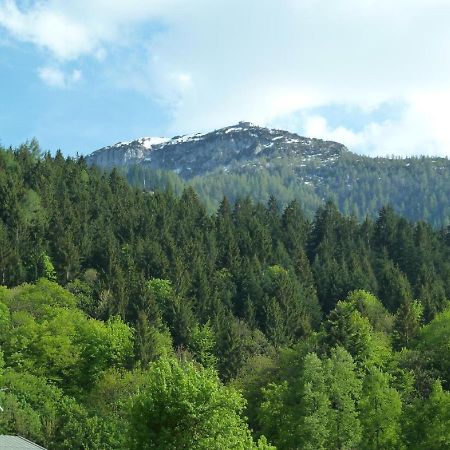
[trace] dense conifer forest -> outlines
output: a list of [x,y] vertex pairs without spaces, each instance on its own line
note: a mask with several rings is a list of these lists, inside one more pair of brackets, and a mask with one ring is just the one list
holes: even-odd
[[110,174],[87,166],[83,158],[73,159],[41,153],[35,141],[15,149],[0,149],[0,386],[0,434],[20,434],[50,449],[368,449],[447,449],[450,438],[450,229],[405,219],[388,206],[381,206],[375,219],[342,214],[332,201],[319,204],[312,218],[298,199],[287,204],[273,195],[263,204],[246,197],[222,200],[214,213],[204,204],[191,186],[178,193],[171,189],[148,192],[132,186],[114,169]]
[[450,164],[448,158],[415,157],[405,158],[373,158],[347,152],[331,163],[314,157],[302,165],[285,154],[280,158],[269,158],[254,165],[248,164],[244,166],[239,161],[225,169],[220,169],[185,180],[173,172],[153,169],[145,165],[139,165],[120,168],[132,185],[150,190],[163,189],[169,184],[176,193],[181,193],[185,187],[192,186],[210,213],[216,210],[225,195],[232,203],[247,196],[256,202],[267,203],[272,195],[284,207],[294,200],[299,201],[306,216],[311,219],[318,207],[327,199],[332,199],[340,212],[363,220],[367,216],[374,220],[383,206],[390,205],[406,219],[416,221],[423,220],[437,227],[450,225]]

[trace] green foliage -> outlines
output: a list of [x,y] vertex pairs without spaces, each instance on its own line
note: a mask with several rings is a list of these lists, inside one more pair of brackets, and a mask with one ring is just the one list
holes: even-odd
[[136,335],[135,344],[137,357],[141,365],[146,366],[149,362],[154,361],[162,357],[166,357],[173,354],[173,343],[171,335],[168,329],[158,321],[156,325],[149,322],[147,315],[143,312],[139,312],[136,325]]
[[374,331],[386,333],[391,333],[394,325],[394,318],[383,305],[379,299],[369,292],[361,290],[350,292],[347,298],[347,301],[355,305],[356,308],[362,316],[368,319]]
[[132,350],[132,330],[118,318],[112,319],[106,323],[87,318],[82,312],[75,307],[76,299],[61,287],[47,280],[41,280],[35,285],[25,285],[2,292],[7,310],[2,306],[3,315],[10,317],[0,338],[6,364],[18,371],[26,371],[46,377],[61,386],[75,390],[88,388],[104,370],[111,366],[123,366],[129,358]]
[[[0,432],[24,435],[46,447],[58,449],[123,449],[130,445],[152,448],[173,448],[181,443],[194,448],[270,448],[262,434],[281,449],[308,448],[447,448],[449,368],[450,229],[436,229],[424,222],[412,223],[397,215],[392,208],[382,207],[376,220],[344,216],[339,211],[353,208],[343,197],[356,199],[356,215],[377,209],[392,196],[378,190],[371,200],[368,189],[348,190],[331,172],[326,175],[336,183],[335,201],[322,204],[326,190],[317,198],[317,187],[297,186],[292,169],[279,167],[279,174],[263,172],[259,179],[236,173],[230,179],[237,184],[229,187],[234,203],[219,196],[220,187],[226,187],[226,173],[214,180],[191,179],[199,193],[181,183],[177,189],[149,192],[150,173],[135,174],[146,179],[146,190],[131,188],[117,170],[108,174],[86,166],[82,158],[75,160],[39,153],[36,142],[13,150],[0,149],[0,284],[0,371]],[[401,196],[412,194],[399,161],[379,161],[400,173]],[[447,208],[426,213],[434,223],[444,223]],[[351,160],[337,164],[358,185]],[[266,204],[255,203],[245,195],[250,187]],[[370,180],[372,167],[363,157],[360,168]],[[299,200],[289,203],[292,187],[298,188]],[[209,213],[216,199],[221,202],[216,214]],[[164,174],[155,174],[155,185],[163,182]],[[198,198],[215,198],[204,206]],[[435,205],[446,203],[443,195]]]
[[74,399],[66,395],[58,388],[47,382],[45,378],[39,377],[26,373],[18,373],[8,369],[0,379],[2,388],[0,395],[0,403],[4,411],[0,415],[0,434],[18,434],[48,447],[58,449],[105,449],[116,448],[109,438],[106,425],[99,417],[90,415],[86,409]]
[[215,347],[216,345],[214,333],[208,323],[203,326],[196,326],[192,331],[190,340],[189,349],[192,353],[196,361],[198,361],[204,368],[214,368],[217,364],[217,359],[214,353]]
[[399,306],[408,302],[412,301],[412,291],[407,278],[398,266],[394,265],[391,260],[387,260],[382,268],[380,291],[380,295],[386,306],[391,312],[395,312]]
[[356,304],[351,301],[339,301],[333,311],[329,314],[328,318],[324,324],[325,336],[325,342],[330,347],[341,346],[347,350],[355,361],[360,369],[364,369],[369,366],[373,365],[382,366],[386,363],[390,356],[390,345],[388,340],[384,334],[374,332],[368,318],[362,316],[360,312],[356,310]]
[[332,350],[330,357],[321,359],[314,353],[308,353],[302,358],[300,373],[296,372],[292,377],[278,383],[268,383],[262,390],[263,399],[258,413],[262,431],[273,439],[278,448],[328,449],[333,448],[357,448],[361,439],[361,427],[358,415],[358,404],[361,394],[361,383],[353,360],[347,351],[339,347]]
[[363,436],[361,448],[369,450],[387,450],[401,448],[401,436],[400,421],[402,410],[402,403],[399,393],[389,385],[389,376],[376,368],[371,368],[365,378],[363,388],[363,394],[360,405],[361,411],[361,420],[363,427]]
[[446,182],[450,175],[450,167],[447,159],[439,158],[414,157],[405,159],[395,158],[373,158],[347,153],[342,155],[332,164],[325,164],[313,159],[306,164],[284,154],[282,159],[272,159],[268,167],[263,159],[257,166],[249,165],[242,167],[237,164],[227,168],[227,172],[221,169],[199,176],[187,181],[183,180],[172,172],[163,171],[141,166],[129,167],[127,174],[128,180],[135,186],[150,190],[161,190],[170,185],[174,193],[180,194],[186,185],[191,185],[198,192],[201,199],[211,210],[216,208],[224,196],[232,201],[249,196],[255,201],[266,203],[272,194],[283,205],[287,205],[293,200],[301,201],[307,214],[311,217],[324,198],[334,198],[340,210],[346,214],[354,214],[362,221],[366,216],[375,217],[378,210],[384,205],[390,204],[401,214],[411,220],[423,220],[438,226],[449,225],[450,210],[448,206],[449,188]]
[[[329,393],[326,386],[326,375],[323,361],[314,353],[307,353],[302,358],[297,370],[285,380],[278,384],[270,383],[263,391],[266,400],[261,403],[260,420],[264,427],[273,426],[272,435],[277,436],[276,441],[281,448],[294,448],[298,445],[307,448],[326,448],[326,442],[330,432],[330,408]],[[277,391],[281,392],[279,397]]]
[[410,301],[406,300],[399,308],[396,314],[394,326],[394,331],[393,336],[395,344],[399,348],[407,347],[416,336],[418,335],[423,315],[423,305],[418,301]]
[[41,256],[40,263],[43,277],[51,281],[56,281],[56,274],[54,266],[51,261],[49,256],[44,253]]
[[138,449],[177,449],[181,448],[198,449],[242,449],[257,448],[241,415],[245,402],[238,392],[221,385],[214,372],[204,369],[196,369],[189,363],[181,364],[173,360],[162,360],[149,367],[149,384],[146,390],[134,399],[131,411],[130,427],[130,447]]
[[435,381],[430,396],[424,400],[418,400],[409,407],[407,413],[407,420],[405,425],[406,431],[407,448],[414,450],[424,449],[437,450],[448,448],[450,444],[450,392],[444,391],[439,381]]
[[313,353],[306,355],[304,362],[302,408],[301,419],[296,429],[297,433],[297,438],[291,443],[295,445],[301,444],[304,449],[321,449],[326,448],[326,444],[330,434],[330,429],[329,422],[332,420],[330,412],[331,402],[326,387],[326,373],[319,358]]
[[358,415],[358,403],[361,397],[361,381],[358,376],[357,369],[352,357],[346,350],[341,347],[337,347],[331,350],[331,354],[325,364],[326,378],[326,384],[329,394],[329,399],[331,408],[329,422],[330,420],[330,434],[328,448],[336,448],[340,449],[349,448],[358,448],[361,438],[361,427]]
[[436,372],[447,388],[450,386],[450,348],[448,344],[450,341],[450,309],[446,309],[445,311],[439,314],[428,324],[421,329],[418,336],[416,346],[424,356],[423,360],[423,364]]

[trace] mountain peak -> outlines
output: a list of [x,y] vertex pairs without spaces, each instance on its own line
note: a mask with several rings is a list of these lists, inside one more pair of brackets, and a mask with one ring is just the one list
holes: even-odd
[[324,162],[331,162],[348,150],[340,143],[308,138],[287,131],[267,128],[255,125],[250,122],[241,121],[234,125],[229,126],[207,133],[199,133],[177,136],[171,138],[151,137],[140,138],[130,142],[122,142],[97,150],[87,157],[88,162],[107,168],[136,164],[142,164],[165,170],[172,170],[185,178],[189,178],[219,169],[228,170],[238,169],[249,164],[255,165],[262,164],[267,165],[268,161],[279,160],[288,160],[291,165],[299,165],[312,159]]

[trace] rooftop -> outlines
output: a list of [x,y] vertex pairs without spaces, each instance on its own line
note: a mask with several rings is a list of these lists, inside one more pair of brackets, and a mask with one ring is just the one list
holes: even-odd
[[44,448],[22,437],[18,436],[0,435],[0,449],[3,450],[45,450]]

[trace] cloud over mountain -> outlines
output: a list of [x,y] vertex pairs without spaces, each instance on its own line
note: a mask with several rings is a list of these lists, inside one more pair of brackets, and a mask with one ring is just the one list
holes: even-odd
[[[374,154],[450,154],[450,144],[445,117],[449,116],[450,84],[450,4],[444,0],[355,1],[305,0],[262,0],[257,2],[232,0],[153,1],[57,0],[24,3],[7,0],[0,2],[0,24],[13,38],[33,44],[47,53],[49,58],[61,64],[88,59],[114,88],[134,91],[154,100],[171,119],[166,128],[174,133],[215,128],[240,120],[249,120],[264,125],[275,125],[288,128],[291,123],[298,123],[297,131],[307,134],[312,130],[322,133],[319,137],[339,139],[356,151]],[[314,110],[331,104],[369,111],[391,102],[404,104],[400,117],[387,116],[366,123],[363,129],[356,130],[352,122],[331,126],[326,116],[318,115]]]

